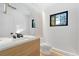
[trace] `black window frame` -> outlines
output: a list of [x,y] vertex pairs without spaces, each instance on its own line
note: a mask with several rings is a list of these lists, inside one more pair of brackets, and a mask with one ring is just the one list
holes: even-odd
[[[65,12],[61,12],[54,14],[50,15],[50,23],[50,27],[55,26],[68,26],[68,11],[63,11]],[[56,15],[59,15],[64,13],[66,13],[66,24],[62,25],[63,24],[58,25],[54,24],[56,25],[51,25],[51,22],[52,18],[51,20],[52,17],[56,17]],[[57,19],[53,20],[56,21],[56,20]]]

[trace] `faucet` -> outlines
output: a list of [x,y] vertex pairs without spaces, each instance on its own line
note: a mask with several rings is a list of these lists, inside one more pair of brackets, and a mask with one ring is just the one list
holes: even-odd
[[12,33],[10,33],[14,39],[16,39],[16,35],[15,35]]
[[18,33],[15,34],[17,34],[17,38],[23,37],[23,35]]
[[14,39],[18,38],[23,37],[23,35],[18,33],[12,34],[14,33],[10,33]]

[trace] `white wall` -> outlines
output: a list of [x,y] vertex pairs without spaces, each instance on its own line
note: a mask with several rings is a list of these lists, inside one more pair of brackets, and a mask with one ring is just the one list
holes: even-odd
[[[78,33],[77,26],[78,24],[77,23],[79,19],[78,17],[79,17],[77,13],[78,13],[77,10],[78,12],[77,7],[78,5],[79,7],[79,4],[52,4],[52,5],[48,7],[48,8],[44,10],[43,15],[43,35],[44,37],[49,43],[52,47],[56,47],[56,48],[69,52],[77,54],[75,53],[77,53],[79,49],[77,51],[77,49],[78,43],[77,45],[78,41],[77,43],[78,39]],[[50,27],[50,22],[49,24],[50,18],[50,16],[49,15],[64,11],[65,11],[68,10],[68,26],[62,26]]]
[[[30,31],[31,35],[37,36],[41,37],[43,32],[42,31],[42,14],[37,12],[38,11],[36,11],[32,9],[31,17],[29,18],[31,18],[30,23]],[[32,19],[35,19],[35,22],[36,28],[32,28]]]
[[[20,28],[25,30],[21,33],[25,34],[29,34],[30,31],[28,30],[30,29],[29,26],[29,18],[27,14],[25,13],[24,12],[25,11],[21,9],[19,12],[19,10],[15,5],[16,9],[17,10],[12,9],[8,7],[7,14],[4,14],[3,11],[3,4],[0,4],[0,37],[5,36],[9,36],[11,32],[16,32],[17,28],[17,27],[15,26],[20,25]],[[20,8],[21,8],[21,7],[20,6]],[[27,10],[26,9],[26,11],[27,11]],[[28,10],[28,12],[29,12],[29,11]],[[23,12],[22,12],[22,11],[23,11]]]
[[77,52],[79,55],[79,7],[77,5],[77,18],[78,16],[77,21],[78,19],[77,24],[77,32],[78,30],[77,34],[78,33],[77,37],[78,35],[77,46]]

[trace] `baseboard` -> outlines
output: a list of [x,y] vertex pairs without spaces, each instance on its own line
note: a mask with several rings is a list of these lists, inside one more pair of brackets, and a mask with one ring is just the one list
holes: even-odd
[[51,47],[51,45],[48,45],[49,43],[47,45],[46,41],[45,43],[43,42],[39,45],[41,46],[46,45],[46,46],[50,46],[52,50],[54,49],[55,50],[64,54],[64,56],[78,56],[78,54],[73,53],[66,51],[60,49],[55,47]]
[[59,50],[57,51],[63,52],[64,56],[79,56],[76,54],[72,53],[59,49],[54,47],[51,49]]

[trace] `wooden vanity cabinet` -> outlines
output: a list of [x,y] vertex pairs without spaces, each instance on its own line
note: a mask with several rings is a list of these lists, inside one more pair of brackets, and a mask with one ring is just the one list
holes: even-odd
[[1,51],[0,52],[0,56],[39,56],[40,54],[40,38],[36,38],[36,39],[29,42],[24,43],[20,45],[14,47]]

